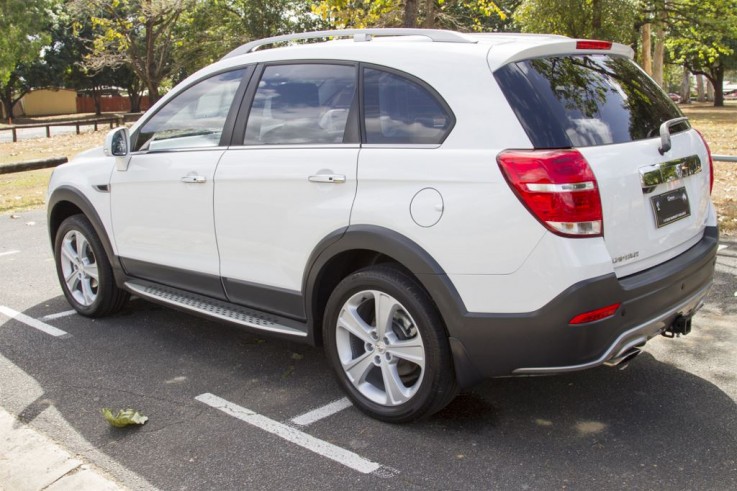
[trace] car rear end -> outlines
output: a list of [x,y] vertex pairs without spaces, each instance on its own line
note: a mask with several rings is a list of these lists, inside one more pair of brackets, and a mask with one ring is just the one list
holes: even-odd
[[463,344],[469,353],[478,349],[474,346],[516,346],[492,358],[468,353],[483,375],[552,373],[618,363],[636,355],[647,340],[662,333],[670,336],[689,333],[691,317],[701,305],[712,281],[717,247],[716,216],[710,197],[714,169],[707,144],[661,88],[632,62],[629,48],[613,43],[548,37],[537,42],[525,40],[516,52],[513,42],[490,48],[489,62],[493,75],[529,139],[530,146],[504,149],[496,158],[502,174],[520,202],[554,238],[560,252],[552,269],[579,268],[578,256],[603,246],[611,260],[610,273],[575,282],[538,310],[521,314],[467,314],[463,321]]

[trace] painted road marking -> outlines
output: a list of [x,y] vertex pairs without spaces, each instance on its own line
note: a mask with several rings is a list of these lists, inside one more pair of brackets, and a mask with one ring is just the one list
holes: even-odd
[[721,244],[723,245],[718,245],[718,252],[720,252],[725,249],[728,248],[728,245],[725,245]]
[[380,469],[381,465],[366,459],[350,451],[314,437],[299,430],[261,415],[209,393],[205,393],[194,398],[199,401],[225,413],[313,452],[365,474],[371,473]]
[[40,319],[41,321],[45,321],[52,320],[65,317],[72,315],[77,314],[77,310],[68,310],[70,311],[59,312],[61,313],[50,314],[45,316]]
[[302,426],[306,426],[325,418],[352,406],[352,404],[348,398],[342,398],[326,405],[308,412],[302,415],[296,417],[291,420],[292,423]]
[[8,251],[0,253],[0,257],[15,254],[20,253],[20,251],[18,250],[12,250]]
[[6,316],[16,320],[45,333],[55,337],[70,336],[67,332],[54,327],[43,322],[16,311],[5,306],[0,306],[0,313]]

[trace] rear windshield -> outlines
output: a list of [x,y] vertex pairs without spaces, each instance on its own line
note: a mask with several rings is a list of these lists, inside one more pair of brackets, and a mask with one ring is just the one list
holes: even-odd
[[[495,76],[506,97],[532,142],[535,148],[552,148],[581,147],[628,142],[658,137],[660,124],[668,120],[682,116],[681,112],[665,93],[628,58],[603,55],[571,55],[573,56],[539,58],[509,64],[496,71]],[[687,122],[670,128],[672,134],[690,128]]]

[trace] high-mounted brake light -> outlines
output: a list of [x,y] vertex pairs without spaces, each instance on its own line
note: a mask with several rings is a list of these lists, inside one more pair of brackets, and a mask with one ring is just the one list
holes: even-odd
[[569,321],[569,325],[574,325],[588,323],[604,319],[613,316],[619,308],[621,304],[617,303],[611,305],[587,312],[575,316]]
[[610,50],[612,46],[612,41],[588,40],[577,40],[576,45],[576,49],[583,50]]
[[596,179],[587,161],[577,150],[508,150],[499,154],[497,158],[498,163],[506,179],[519,199],[542,224],[551,231],[559,235],[569,237],[590,237],[603,236],[603,216],[601,202]]
[[698,130],[696,130],[703,142],[706,148],[708,156],[710,173],[710,194],[712,194],[713,187],[714,181],[714,164],[712,154],[708,143],[702,133]]

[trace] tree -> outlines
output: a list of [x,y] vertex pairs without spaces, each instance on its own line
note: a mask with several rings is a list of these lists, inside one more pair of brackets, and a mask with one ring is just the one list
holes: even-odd
[[0,77],[0,96],[8,123],[12,123],[13,110],[18,101],[34,86],[32,78],[41,75],[43,71],[43,66],[39,65],[42,47],[48,43],[49,36],[46,32],[49,19],[49,10],[52,5],[51,0],[0,0]]
[[176,24],[185,11],[194,6],[194,0],[117,0],[113,2],[105,0],[72,0],[70,8],[76,15],[90,17],[93,26],[92,49],[85,61],[85,66],[95,72],[105,67],[116,68],[127,64],[146,86],[152,104],[160,97],[160,87],[163,81],[175,71],[173,60],[173,51],[178,43],[186,42],[175,38]]
[[463,31],[479,31],[488,26],[488,18],[505,19],[507,14],[498,4],[517,4],[513,1],[497,2],[490,0],[477,0],[473,1],[457,0],[380,0],[369,2],[342,0],[323,0],[316,3],[311,11],[320,16],[334,28],[397,27],[451,28]]
[[634,29],[637,12],[637,0],[524,0],[514,14],[515,21],[519,24],[523,32],[531,32],[557,34],[565,35],[576,38],[598,39],[611,40],[627,44],[634,44],[638,33]]
[[174,78],[175,83],[198,69],[215,61],[233,49],[246,42],[282,34],[329,28],[323,19],[311,13],[312,2],[305,0],[199,0],[194,7],[183,12],[175,28],[174,36],[178,40],[173,54],[177,72]]
[[670,24],[672,32],[666,44],[674,63],[681,64],[694,74],[706,77],[712,84],[714,91],[714,106],[724,106],[723,86],[725,70],[737,67],[737,0],[680,0],[672,2],[677,9],[671,17]]

